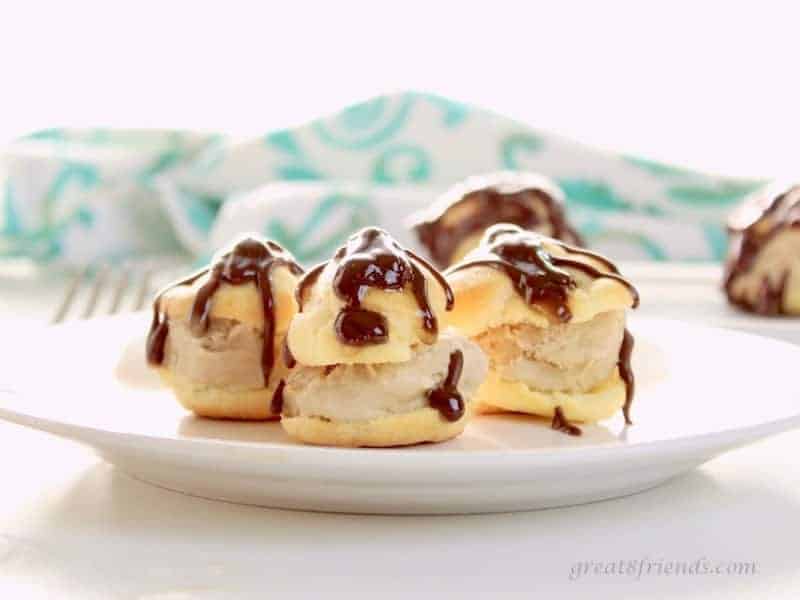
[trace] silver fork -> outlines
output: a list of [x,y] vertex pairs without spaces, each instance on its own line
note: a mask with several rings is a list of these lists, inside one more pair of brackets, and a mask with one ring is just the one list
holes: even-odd
[[141,310],[157,288],[168,280],[164,276],[175,275],[180,271],[179,263],[173,260],[165,260],[125,263],[118,265],[104,264],[97,266],[89,265],[79,270],[69,282],[64,296],[51,320],[52,324],[61,323],[71,318],[87,319],[105,314],[112,315],[128,310],[133,311]]

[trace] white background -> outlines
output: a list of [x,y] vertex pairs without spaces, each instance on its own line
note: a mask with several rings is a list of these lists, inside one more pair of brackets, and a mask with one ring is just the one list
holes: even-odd
[[308,2],[289,0],[273,3],[117,2],[4,3],[0,20],[0,141],[46,126],[194,127],[253,135],[301,121],[380,92],[411,88],[435,92],[514,116],[533,125],[595,144],[729,174],[760,175],[796,174],[800,120],[800,79],[797,2],[672,2],[477,2]]

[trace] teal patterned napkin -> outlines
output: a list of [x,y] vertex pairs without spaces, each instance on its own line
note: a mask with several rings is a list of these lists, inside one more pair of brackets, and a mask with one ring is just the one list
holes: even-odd
[[591,245],[618,258],[701,260],[720,259],[725,251],[724,218],[735,203],[765,182],[718,177],[631,157],[601,152],[532,128],[510,119],[437,96],[408,92],[374,98],[308,124],[240,142],[222,135],[180,131],[92,130],[44,130],[19,140],[5,150],[0,164],[0,256],[21,256],[76,265],[104,259],[119,260],[142,255],[187,252],[200,257],[237,232],[258,230],[281,241],[307,263],[321,259],[353,229],[371,223],[382,225],[406,238],[403,221],[409,212],[429,203],[446,186],[466,176],[501,169],[538,171],[556,179],[567,193],[569,214]]

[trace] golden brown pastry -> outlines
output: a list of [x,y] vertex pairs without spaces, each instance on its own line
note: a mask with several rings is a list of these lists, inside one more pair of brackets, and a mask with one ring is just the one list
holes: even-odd
[[625,327],[625,310],[638,305],[638,293],[606,258],[510,224],[499,224],[488,229],[479,246],[445,273],[455,293],[455,306],[447,322],[478,343],[490,358],[490,371],[476,398],[478,409],[485,412],[501,410],[528,413],[553,418],[554,428],[576,433],[570,422],[594,422],[607,417],[622,407],[627,422],[633,391],[633,377],[629,363],[633,340]]
[[429,208],[412,217],[412,227],[434,261],[440,268],[444,268],[462,259],[465,254],[477,246],[487,228],[498,223],[509,223],[556,238],[571,244],[584,245],[578,233],[567,221],[564,208],[564,194],[555,182],[543,176],[531,173],[506,171],[471,177],[451,187]]
[[300,310],[292,322],[287,337],[292,369],[283,392],[282,426],[291,436],[306,443],[343,446],[393,446],[442,441],[462,433],[469,416],[471,399],[481,382],[488,365],[479,347],[454,331],[439,331],[440,316],[452,307],[452,292],[443,277],[431,265],[403,248],[383,230],[369,227],[352,236],[330,261],[310,271],[299,284],[296,292]]
[[209,267],[164,289],[156,298],[147,346],[147,362],[156,369],[184,407],[201,416],[231,419],[259,420],[279,417],[280,410],[272,411],[272,404],[288,371],[281,356],[285,335],[297,307],[294,292],[302,270],[290,254],[276,243],[252,236],[238,241],[230,250],[219,255]]
[[729,252],[725,270],[724,288],[730,303],[744,310],[764,315],[800,315],[800,184],[791,186],[774,184],[748,197],[732,214],[728,222],[729,238]]

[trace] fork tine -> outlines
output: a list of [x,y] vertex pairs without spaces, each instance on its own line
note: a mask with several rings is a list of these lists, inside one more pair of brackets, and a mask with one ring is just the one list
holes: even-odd
[[[118,271],[111,264],[105,263],[98,266],[88,265],[82,268],[69,280],[65,294],[51,321],[52,324],[62,323],[70,317],[72,312],[78,312],[73,318],[88,319],[101,314],[101,304],[108,305],[107,314],[114,315],[126,309],[122,306],[132,301],[132,310],[137,311],[142,309],[150,296],[154,279],[158,273],[164,269],[164,264],[160,265],[148,260],[142,267],[142,263],[124,263]],[[87,296],[86,303],[81,313],[79,297]],[[88,292],[82,292],[82,288],[88,288]],[[109,301],[104,300],[110,294]]]
[[128,287],[131,276],[130,268],[123,268],[117,278],[113,293],[112,300],[108,313],[110,315],[116,314],[119,310],[124,295]]
[[108,265],[103,265],[96,273],[88,301],[82,316],[83,319],[87,319],[91,317],[97,305],[99,298],[104,287],[109,274],[110,269]]
[[51,324],[57,324],[62,322],[66,317],[74,301],[81,283],[86,277],[90,269],[88,265],[80,270],[74,275],[69,284],[65,295],[61,303],[57,309],[51,321]]

